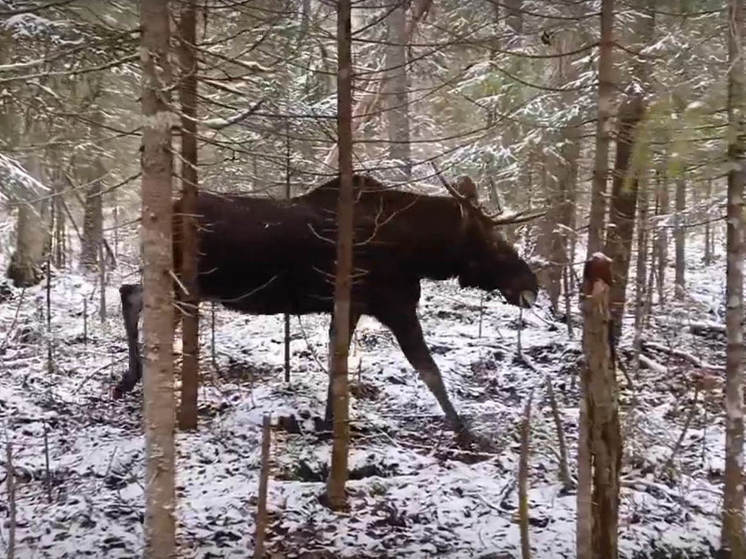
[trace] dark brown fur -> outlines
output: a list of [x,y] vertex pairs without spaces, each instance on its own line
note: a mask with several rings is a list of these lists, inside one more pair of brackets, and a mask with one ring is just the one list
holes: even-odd
[[[449,419],[459,428],[462,424],[449,401],[438,370],[427,349],[415,311],[420,295],[420,279],[441,280],[458,277],[462,286],[501,291],[511,304],[521,304],[521,293],[537,294],[536,278],[527,265],[487,220],[474,215],[451,196],[431,196],[390,189],[369,177],[356,175],[355,234],[354,257],[355,274],[352,293],[352,328],[362,314],[373,316],[392,330],[407,357],[436,396]],[[220,302],[226,307],[249,314],[290,314],[332,313],[338,181],[333,180],[305,194],[285,201],[234,195],[200,193],[198,203],[199,225],[199,297]],[[138,314],[127,301],[135,301],[137,286],[122,286],[122,298],[130,333],[132,317]],[[119,393],[131,390],[139,376],[139,359],[119,384]],[[176,241],[174,255],[178,269],[179,251]],[[179,202],[174,207],[178,216]]]

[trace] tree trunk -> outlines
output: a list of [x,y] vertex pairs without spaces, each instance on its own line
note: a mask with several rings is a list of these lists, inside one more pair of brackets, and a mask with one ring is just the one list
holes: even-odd
[[583,370],[584,392],[588,417],[593,478],[592,509],[593,526],[592,545],[594,559],[615,559],[618,555],[617,535],[618,530],[619,480],[622,450],[618,409],[618,391],[612,358],[613,352],[609,336],[609,289],[611,281],[611,262],[604,254],[596,254],[585,266],[583,285],[583,313],[584,317],[583,348],[587,366]]
[[98,271],[99,265],[98,261],[99,247],[103,241],[103,218],[102,185],[101,178],[104,173],[104,169],[99,157],[95,156],[91,162],[89,162],[83,175],[87,184],[85,192],[83,235],[81,242],[81,251],[80,262],[83,269],[90,272]]
[[590,439],[587,404],[589,398],[586,392],[585,382],[581,382],[580,391],[578,437],[577,469],[578,475],[578,485],[576,497],[576,559],[592,559],[593,527],[592,504],[592,477]]
[[411,175],[411,158],[408,100],[407,60],[406,9],[407,2],[402,0],[398,0],[399,4],[393,8],[388,17],[388,44],[386,48],[386,65],[388,77],[385,87],[386,112],[388,121],[389,151],[389,158],[400,162],[401,180],[408,180]]
[[642,334],[648,299],[647,276],[648,240],[649,235],[648,220],[649,203],[647,169],[639,184],[638,198],[637,247],[635,308],[634,319],[633,360],[632,369],[633,373],[637,373],[639,366],[639,355],[641,350]]
[[[548,210],[542,229],[543,237],[537,247],[550,265],[542,283],[548,292],[554,312],[558,311],[564,270],[570,263],[569,246],[574,235],[577,170],[577,162],[580,151],[578,131],[578,119],[572,118],[559,134],[559,152],[549,152],[547,168],[550,176],[549,188],[546,193]],[[577,71],[572,63],[573,59],[558,56],[558,87],[577,79]],[[563,33],[555,40],[557,53],[566,52],[577,46],[573,35]],[[565,105],[575,102],[576,92],[563,93],[562,101]]]
[[630,261],[638,192],[638,169],[632,168],[632,154],[635,141],[638,135],[638,128],[643,116],[645,108],[642,94],[633,94],[620,108],[618,118],[618,134],[616,155],[605,252],[612,260],[611,266],[613,282],[610,288],[610,307],[614,339],[618,340],[621,333],[625,304],[626,288]]
[[[706,214],[706,219],[704,235],[704,256],[703,260],[706,266],[712,265],[712,229],[710,221],[709,210]],[[707,181],[707,186],[705,194],[706,205],[708,210],[712,203],[712,195],[713,191],[712,186],[713,179],[709,178]]]
[[179,427],[183,430],[197,429],[197,402],[199,379],[199,300],[197,270],[198,239],[196,218],[197,210],[198,183],[197,164],[198,160],[197,145],[197,77],[198,63],[195,55],[196,33],[196,0],[183,0],[179,23],[180,41],[178,54],[180,70],[180,98],[182,110],[181,127],[181,181],[182,185],[181,216],[181,244],[179,252],[181,256],[181,280],[188,293],[182,294],[182,346],[181,397],[179,413]]
[[[46,257],[48,234],[48,202],[19,202],[16,235],[16,246],[9,263],[7,275],[13,282],[16,287],[30,287],[40,282],[43,277],[42,266]],[[28,161],[28,171],[31,176],[40,182],[44,182],[42,178],[41,166],[37,155],[33,154]]]
[[598,112],[591,198],[587,251],[587,259],[601,249],[605,210],[605,198],[607,189],[608,157],[610,138],[610,118],[612,110],[613,90],[614,90],[612,57],[613,51],[613,42],[614,0],[602,0],[601,11],[601,30],[598,67],[599,78],[598,87]]
[[172,195],[171,114],[167,107],[172,78],[168,59],[169,49],[169,4],[160,0],[143,0],[141,4],[141,59],[143,66],[142,110],[144,115],[142,163],[142,227],[144,311],[143,326],[145,344],[144,363],[144,425],[146,445],[146,465],[145,556],[152,558],[170,558],[175,556],[174,432],[175,422],[175,409],[173,387],[173,300],[171,272],[172,268]]
[[675,220],[676,226],[674,230],[675,254],[675,298],[679,299],[683,299],[685,288],[686,257],[685,254],[685,233],[683,212],[686,210],[686,183],[682,174],[676,179],[675,200],[675,205],[676,215]]
[[726,427],[724,503],[721,546],[726,556],[733,559],[746,557],[746,543],[744,539],[744,496],[743,453],[744,435],[743,412],[743,309],[744,211],[743,192],[746,173],[744,158],[746,151],[746,125],[743,112],[746,108],[744,86],[743,39],[743,0],[730,0],[728,14],[729,44],[728,99],[729,143],[728,147],[727,238],[726,299],[726,334],[727,338],[726,361],[725,410]]
[[[657,273],[657,287],[659,298],[659,306],[665,305],[665,294],[664,290],[666,271],[668,267],[668,230],[664,227],[658,227],[656,231]],[[664,171],[662,174],[658,173],[657,191],[656,195],[657,199],[657,215],[667,215],[670,207],[667,173]]]
[[353,171],[352,152],[353,144],[352,109],[351,10],[350,0],[339,0],[337,6],[338,76],[337,86],[338,94],[338,123],[340,184],[337,211],[337,262],[335,288],[335,298],[333,322],[334,336],[331,374],[332,378],[333,418],[333,441],[331,467],[327,487],[328,504],[335,509],[346,508],[345,486],[348,473],[349,425],[348,352],[350,333],[351,275],[353,263],[353,202],[352,175]]
[[[612,185],[605,253],[612,259],[612,284],[610,290],[610,306],[614,339],[619,341],[622,331],[623,320],[636,212],[640,174],[646,172],[634,160],[634,148],[640,134],[640,125],[645,113],[644,90],[648,85],[648,65],[643,61],[635,64],[632,77],[633,82],[628,91],[628,97],[618,111],[617,147]],[[640,50],[653,41],[655,26],[654,14],[641,14],[637,24]]]

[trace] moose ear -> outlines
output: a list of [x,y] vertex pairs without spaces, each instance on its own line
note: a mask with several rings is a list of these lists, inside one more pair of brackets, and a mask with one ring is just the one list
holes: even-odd
[[478,200],[477,188],[472,179],[467,176],[462,176],[457,179],[454,186],[456,191],[468,201],[476,204]]

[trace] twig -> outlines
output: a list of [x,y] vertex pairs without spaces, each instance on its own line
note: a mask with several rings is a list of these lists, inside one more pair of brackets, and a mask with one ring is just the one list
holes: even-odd
[[50,463],[49,456],[48,433],[47,424],[46,420],[43,420],[43,441],[44,445],[45,465],[45,487],[47,494],[48,503],[52,504],[51,480]]

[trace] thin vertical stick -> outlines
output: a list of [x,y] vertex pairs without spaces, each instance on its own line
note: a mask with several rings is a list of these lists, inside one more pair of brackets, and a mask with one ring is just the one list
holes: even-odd
[[83,313],[84,322],[83,327],[83,341],[85,346],[87,347],[88,339],[88,301],[87,297],[84,297],[83,306],[84,306]]
[[99,258],[100,299],[99,316],[102,324],[106,321],[106,267],[104,247],[104,241],[103,236],[99,245]]
[[47,267],[46,284],[46,316],[47,350],[47,369],[50,374],[53,373],[53,347],[51,321],[51,265],[50,254],[48,250],[46,262]]
[[255,545],[253,557],[257,559],[263,557],[264,553],[264,546],[267,518],[267,500],[269,468],[270,439],[271,435],[270,424],[270,415],[265,414],[263,418],[262,431],[261,466],[259,483],[257,512],[255,524]]
[[215,336],[215,303],[211,301],[211,360],[214,370],[217,371],[218,367],[216,355]]
[[47,497],[48,503],[52,504],[51,479],[51,475],[49,454],[48,437],[48,432],[47,425],[46,421],[43,421],[43,440],[44,444],[45,466],[45,488],[47,493]]
[[574,336],[574,332],[572,323],[571,308],[571,296],[569,268],[570,264],[563,267],[562,274],[564,297],[565,315],[568,336],[571,340]]
[[478,339],[481,339],[482,335],[483,328],[484,306],[484,291],[480,295],[479,321],[478,322]]
[[519,510],[519,519],[522,559],[530,559],[529,522],[528,497],[527,493],[528,487],[528,478],[531,414],[533,390],[529,395],[524,410],[524,416],[521,428],[521,441],[518,476]]
[[14,559],[15,555],[16,516],[15,479],[12,458],[12,450],[10,440],[6,444],[6,472],[7,494],[9,512],[8,529],[7,559]]
[[551,381],[547,375],[546,380],[547,393],[549,398],[553,418],[557,433],[559,452],[559,479],[565,488],[571,487],[571,480],[569,472],[567,447],[564,435],[564,430],[561,419],[557,402]]
[[113,209],[114,231],[114,257],[118,262],[119,256],[118,250],[119,240],[119,212],[118,203],[117,190],[112,190],[113,204]]
[[[285,196],[287,200],[291,197],[291,162],[290,158],[291,154],[290,131],[289,119],[285,119],[285,126],[286,151],[285,156],[286,170],[285,177],[286,181],[285,188]],[[284,368],[285,382],[290,383],[290,314],[285,312],[284,317]]]

